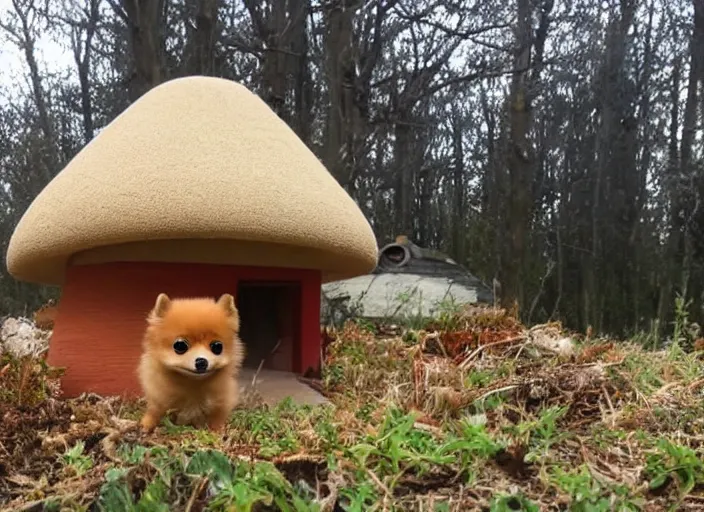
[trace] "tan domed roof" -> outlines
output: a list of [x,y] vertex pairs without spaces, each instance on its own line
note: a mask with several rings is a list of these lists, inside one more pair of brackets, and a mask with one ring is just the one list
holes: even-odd
[[378,249],[372,229],[359,208],[294,132],[257,96],[236,82],[211,77],[189,77],[169,81],[151,90],[116,118],[67,165],[36,198],[21,219],[9,243],[7,262],[9,272],[18,279],[49,284],[62,284],[66,265],[118,261],[171,261],[310,268],[322,270],[324,281],[367,273],[375,267]]

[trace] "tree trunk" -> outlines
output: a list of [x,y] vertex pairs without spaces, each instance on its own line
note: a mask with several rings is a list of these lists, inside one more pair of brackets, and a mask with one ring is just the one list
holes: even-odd
[[355,103],[355,83],[356,71],[352,45],[353,27],[356,5],[349,5],[345,0],[333,2],[326,12],[325,46],[329,101],[327,125],[327,136],[325,142],[324,159],[328,168],[343,188],[349,191],[354,177],[355,137],[356,129],[359,125],[361,116]]
[[213,69],[214,59],[214,51],[216,41],[219,3],[218,0],[199,0],[197,6],[197,11],[195,17],[195,25],[191,33],[191,37],[187,44],[186,68],[189,75],[212,75],[215,70]]
[[504,244],[503,270],[501,279],[502,291],[501,301],[504,307],[511,308],[516,304],[520,307],[524,305],[523,286],[524,274],[523,267],[532,213],[532,189],[534,174],[533,152],[528,138],[531,122],[531,107],[528,92],[529,71],[531,63],[532,35],[531,17],[532,13],[530,0],[517,0],[517,22],[513,72],[509,96],[509,133],[505,155],[508,174],[506,229],[507,240]]
[[129,26],[131,37],[132,56],[134,64],[134,70],[129,81],[129,95],[131,102],[135,101],[148,91],[163,81],[161,44],[162,34],[162,14],[165,0],[121,0]]
[[310,0],[289,0],[289,19],[295,20],[291,29],[291,49],[293,56],[289,59],[290,73],[294,78],[293,83],[295,105],[292,126],[294,130],[306,144],[310,144],[313,121],[313,114],[312,109],[314,101],[313,85],[309,67],[309,42],[306,21],[311,9]]
[[[310,139],[310,97],[311,93],[308,66],[308,38],[306,30],[306,22],[310,9],[310,0],[289,0],[264,4],[255,0],[243,0],[251,18],[254,30],[261,42],[263,49],[261,80],[262,96],[267,103],[305,142]],[[290,94],[292,89],[294,94],[295,110],[291,109]]]
[[395,189],[396,235],[405,235],[413,239],[414,235],[412,213],[413,197],[414,169],[412,163],[412,133],[410,124],[399,120],[395,127],[395,134],[394,155],[396,184]]
[[454,166],[453,172],[454,202],[453,229],[453,255],[457,261],[464,262],[466,256],[465,252],[466,224],[465,190],[464,175],[464,162],[463,133],[462,118],[457,110],[452,117],[453,162]]
[[670,202],[670,227],[667,244],[665,276],[661,288],[658,305],[658,322],[661,332],[671,319],[674,305],[674,291],[685,292],[690,274],[688,251],[690,244],[687,223],[691,207],[689,195],[694,173],[692,151],[696,130],[699,103],[698,94],[698,86],[702,78],[704,60],[704,1],[694,0],[694,27],[690,43],[690,67],[682,128],[682,136],[679,153],[677,155],[677,141],[680,67],[679,60],[675,64],[671,89],[672,104],[670,125],[669,166],[670,174],[667,179]]
[[81,108],[83,123],[84,138],[86,144],[92,140],[94,136],[93,103],[92,105],[90,75],[93,50],[93,41],[99,20],[100,14],[100,0],[88,0],[87,18],[81,21],[85,24],[85,42],[82,44],[82,30],[78,28],[73,29],[72,40],[74,58],[77,68],[80,88]]

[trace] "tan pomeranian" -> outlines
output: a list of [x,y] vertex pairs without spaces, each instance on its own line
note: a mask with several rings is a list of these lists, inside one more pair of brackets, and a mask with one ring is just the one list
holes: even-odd
[[171,299],[164,292],[157,297],[156,302],[147,319],[147,326],[143,341],[143,353],[138,369],[139,378],[147,403],[147,410],[141,421],[142,431],[151,432],[167,412],[176,411],[176,424],[200,427],[207,426],[213,430],[221,430],[239,399],[237,376],[244,358],[244,347],[239,337],[239,314],[231,294],[224,294],[217,301],[207,298],[191,298]]

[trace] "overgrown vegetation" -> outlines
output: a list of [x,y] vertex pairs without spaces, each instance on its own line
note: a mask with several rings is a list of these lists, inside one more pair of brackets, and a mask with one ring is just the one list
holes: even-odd
[[142,403],[90,396],[67,401],[55,398],[55,376],[47,370],[36,373],[41,379],[17,379],[25,362],[6,360],[0,378],[6,398],[0,402],[0,504],[6,510],[71,510],[140,511],[199,510],[366,511],[370,510],[497,511],[573,510],[578,511],[699,510],[704,506],[704,375],[703,352],[683,350],[677,342],[660,351],[647,351],[638,344],[571,336],[568,351],[559,325],[538,326],[528,330],[500,309],[460,310],[420,330],[352,321],[330,333],[322,386],[331,404],[313,407],[285,401],[269,408],[253,398],[233,413],[225,436],[164,422],[154,434],[146,437],[136,429]]
[[[355,200],[372,225],[379,245],[405,234],[421,246],[444,252],[496,289],[503,304],[518,302],[527,323],[559,319],[575,329],[629,335],[654,328],[659,338],[671,334],[675,293],[683,293],[692,320],[704,326],[704,212],[702,92],[704,51],[704,7],[699,0],[468,0],[292,0],[279,2],[188,0],[10,0],[0,3],[0,232],[0,246],[4,255],[15,226],[39,191],[111,122],[150,89],[180,76],[207,75],[238,81],[253,91],[289,126]],[[0,267],[0,314],[21,314],[58,295],[58,290],[15,281],[4,267]],[[210,139],[212,127],[188,123],[191,144]],[[183,200],[198,203],[205,191],[182,188]],[[101,185],[114,178],[96,169]],[[106,185],[106,193],[121,194]]]

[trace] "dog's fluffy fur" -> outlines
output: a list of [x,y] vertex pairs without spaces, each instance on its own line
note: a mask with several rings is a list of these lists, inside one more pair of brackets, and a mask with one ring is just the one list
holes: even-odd
[[[158,297],[154,306],[147,318],[147,326],[143,341],[143,353],[138,370],[139,378],[147,403],[147,410],[141,421],[142,429],[147,432],[152,431],[168,411],[176,411],[176,423],[201,427],[206,425],[213,430],[221,430],[239,399],[237,376],[244,357],[244,347],[239,338],[239,315],[232,295],[224,294],[217,301],[207,298],[193,298],[171,299],[163,292]],[[215,341],[221,343],[222,351],[212,348]],[[196,367],[196,359],[200,360],[200,373]],[[207,361],[207,369],[203,370],[203,358]]]

